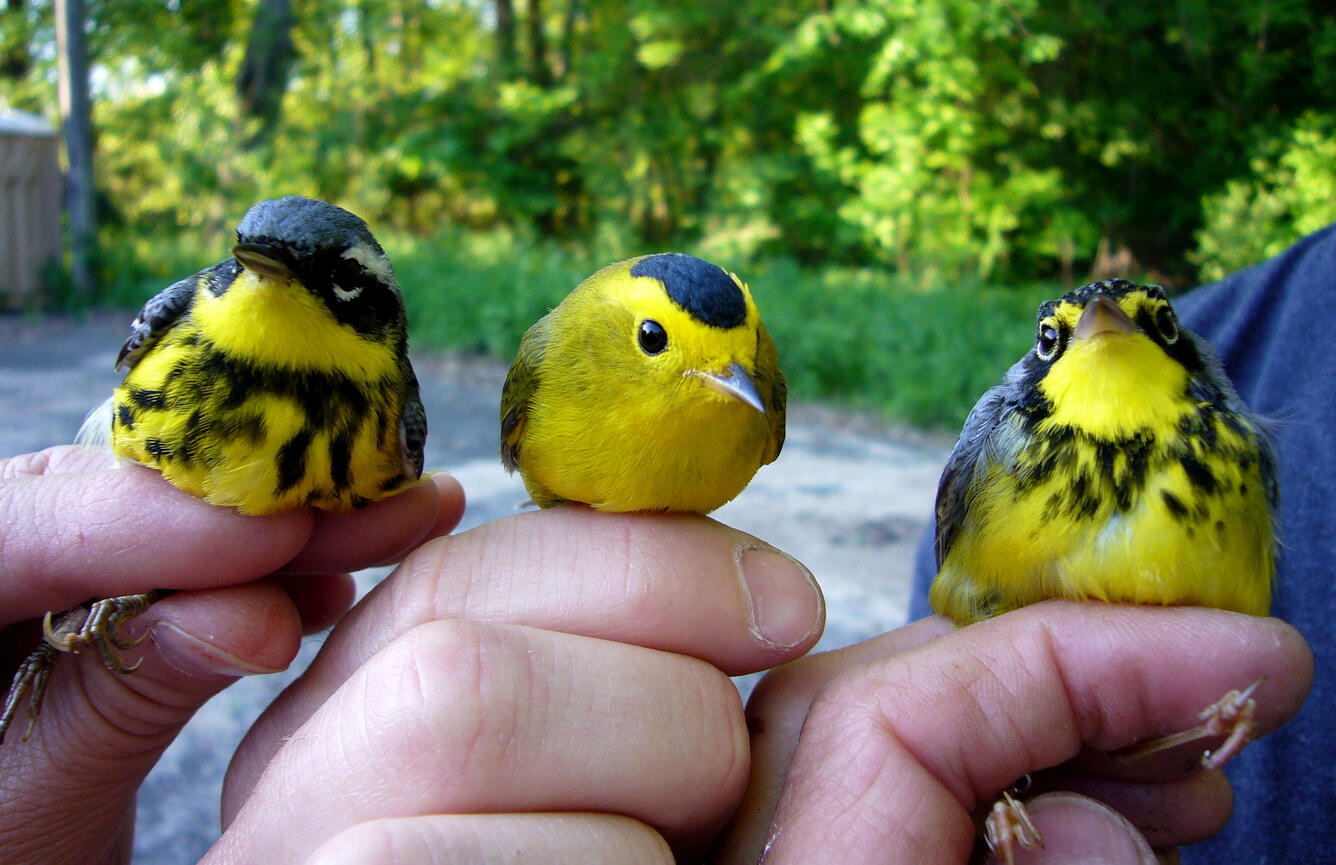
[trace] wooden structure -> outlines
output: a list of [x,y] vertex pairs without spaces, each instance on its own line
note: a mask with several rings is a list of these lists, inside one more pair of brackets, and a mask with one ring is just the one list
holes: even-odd
[[42,118],[24,113],[0,113],[0,307],[27,307],[39,301],[44,269],[58,262],[61,238],[61,179],[58,161],[58,139],[55,130]]

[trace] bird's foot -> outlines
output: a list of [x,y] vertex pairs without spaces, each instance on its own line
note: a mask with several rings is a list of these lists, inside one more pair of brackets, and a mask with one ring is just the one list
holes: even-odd
[[128,673],[137,669],[141,661],[128,665],[116,654],[116,650],[127,650],[142,644],[148,632],[132,639],[123,638],[119,633],[120,626],[145,611],[150,605],[165,595],[162,591],[151,591],[144,593],[121,596],[99,600],[87,607],[78,607],[63,615],[53,628],[51,614],[47,613],[42,624],[45,642],[60,652],[78,653],[91,646],[96,649],[105,668],[113,672]]
[[106,599],[77,607],[63,614],[54,623],[48,611],[43,620],[44,641],[21,663],[14,676],[0,713],[0,744],[26,696],[29,722],[22,741],[27,741],[40,712],[50,674],[61,652],[78,653],[91,646],[96,649],[104,667],[112,672],[129,673],[138,668],[140,663],[126,664],[117,653],[135,647],[143,642],[147,634],[131,639],[119,635],[120,627],[166,595],[165,591],[155,591]]
[[44,641],[21,663],[13,678],[0,715],[0,744],[26,694],[28,698],[28,724],[22,740],[26,742],[31,734],[40,710],[51,670],[58,656],[57,651]]
[[983,833],[985,842],[995,858],[1008,865],[1014,865],[1016,846],[1028,850],[1043,846],[1043,837],[1032,821],[1024,804],[1008,791],[1004,791],[992,805],[984,821]]
[[1225,739],[1217,749],[1204,751],[1201,760],[1203,768],[1213,770],[1221,768],[1244,748],[1256,733],[1256,702],[1252,695],[1266,678],[1262,677],[1242,691],[1232,690],[1198,714],[1202,723],[1190,729],[1158,738],[1114,752],[1112,756],[1120,762],[1129,763],[1162,751],[1202,739],[1226,735]]

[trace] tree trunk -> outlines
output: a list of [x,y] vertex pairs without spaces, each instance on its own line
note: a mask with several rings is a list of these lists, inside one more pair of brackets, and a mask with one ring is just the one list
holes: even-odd
[[574,61],[575,32],[581,13],[580,0],[570,0],[560,41],[558,79],[566,80],[571,74],[571,67]]
[[92,298],[96,288],[96,226],[92,131],[88,81],[89,69],[84,25],[85,13],[83,0],[54,0],[58,61],[58,99],[68,164],[66,180],[66,201],[71,251],[71,275],[77,297],[87,300]]
[[514,12],[512,0],[496,0],[496,24],[498,79],[506,80],[514,77],[517,66],[517,56]]
[[553,82],[553,77],[547,56],[547,42],[544,15],[541,0],[529,0],[528,8],[529,16],[530,75],[533,82],[541,87],[550,87]]
[[261,127],[248,143],[252,145],[266,139],[279,118],[282,98],[285,93],[289,70],[295,54],[291,33],[294,23],[290,0],[259,0],[246,48],[236,81],[236,89],[243,112],[262,121]]

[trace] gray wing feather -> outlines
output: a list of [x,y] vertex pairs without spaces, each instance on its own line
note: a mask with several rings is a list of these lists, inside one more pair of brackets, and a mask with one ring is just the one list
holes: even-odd
[[1000,452],[1013,450],[1005,441],[1001,441],[994,435],[1005,407],[1008,388],[1005,384],[989,389],[979,400],[969,414],[959,438],[948,459],[939,483],[936,501],[936,530],[934,548],[938,569],[945,559],[967,510],[976,471],[981,457],[986,454],[990,460],[1009,462],[1012,455]]
[[239,267],[233,259],[220,263],[170,285],[151,298],[141,309],[131,325],[131,333],[119,352],[115,366],[117,370],[133,368],[138,362],[190,308],[199,285],[206,283],[215,294],[220,294],[234,280]]
[[420,396],[419,384],[410,363],[405,359],[404,363],[407,380],[406,394],[400,421],[400,433],[405,474],[412,478],[420,478],[424,465],[424,450],[427,433],[427,418]]
[[1210,387],[1220,392],[1227,410],[1244,418],[1255,430],[1259,451],[1260,470],[1264,482],[1268,506],[1274,516],[1277,512],[1279,491],[1277,477],[1277,458],[1269,423],[1251,409],[1239,395],[1214,348],[1208,341],[1191,331],[1180,328],[1181,335],[1192,343],[1202,364],[1202,376]]

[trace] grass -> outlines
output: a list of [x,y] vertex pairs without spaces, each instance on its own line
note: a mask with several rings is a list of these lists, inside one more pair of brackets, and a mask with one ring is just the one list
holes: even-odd
[[[830,400],[916,427],[956,430],[977,398],[1025,351],[1033,337],[1034,311],[1040,300],[1062,293],[1056,284],[1004,288],[953,284],[923,290],[876,268],[805,268],[789,260],[775,259],[745,265],[722,261],[748,281],[778,348],[793,400]],[[404,291],[414,346],[479,352],[510,360],[524,331],[597,266],[646,250],[573,250],[503,231],[481,235],[447,230],[432,238],[383,237]],[[104,239],[104,290],[96,306],[136,307],[165,285],[219,259],[230,239],[189,235]]]

